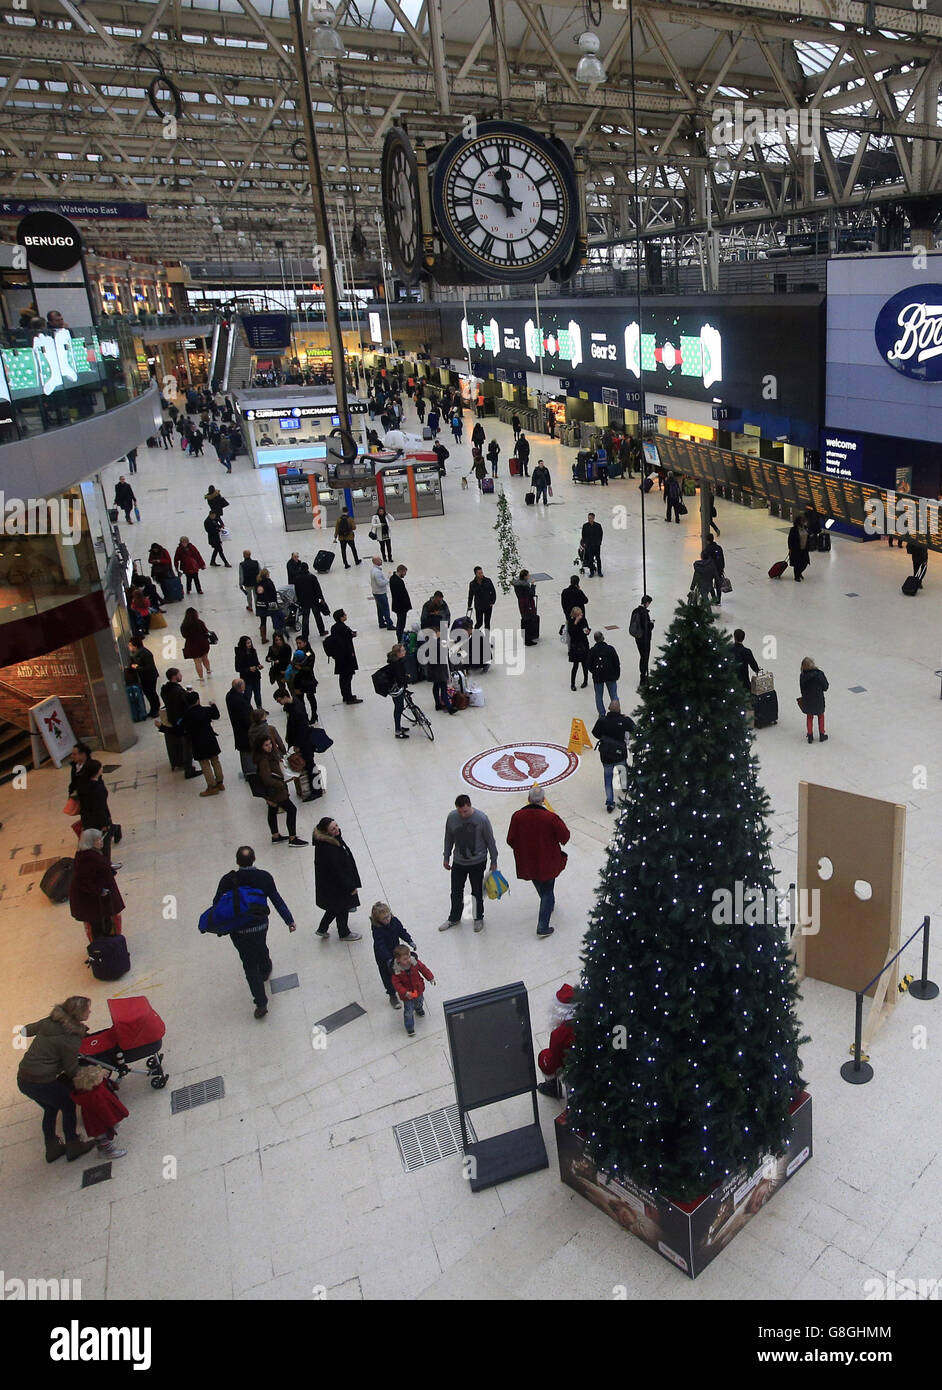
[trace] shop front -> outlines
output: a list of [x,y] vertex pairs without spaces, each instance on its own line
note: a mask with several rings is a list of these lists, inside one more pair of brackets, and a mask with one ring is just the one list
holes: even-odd
[[[243,432],[254,468],[285,465],[297,468],[305,468],[324,457],[324,443],[331,430],[341,425],[336,396],[329,390],[274,389],[244,390],[234,393],[243,427]],[[366,414],[366,403],[361,400],[348,401],[355,436],[361,434]]]
[[[826,395],[825,425],[821,435],[821,467],[826,476],[865,484],[896,495],[937,502],[942,492],[942,318],[942,253],[928,253],[923,269],[915,270],[913,255],[889,253],[836,257],[828,265]],[[941,546],[937,525],[928,536],[934,547]],[[869,539],[876,533],[856,528],[857,534]]]

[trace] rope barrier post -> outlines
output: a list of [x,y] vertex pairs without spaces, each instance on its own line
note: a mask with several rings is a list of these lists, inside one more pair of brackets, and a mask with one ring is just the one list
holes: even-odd
[[927,978],[928,964],[929,938],[930,919],[927,914],[923,920],[922,929],[923,933],[921,978],[911,983],[908,991],[911,996],[923,1001],[933,1000],[939,995],[939,986]]
[[867,1083],[874,1075],[873,1069],[869,1064],[861,1059],[861,1042],[864,992],[857,992],[855,996],[855,1027],[854,1056],[853,1061],[844,1063],[840,1069],[842,1078],[851,1084],[859,1085]]

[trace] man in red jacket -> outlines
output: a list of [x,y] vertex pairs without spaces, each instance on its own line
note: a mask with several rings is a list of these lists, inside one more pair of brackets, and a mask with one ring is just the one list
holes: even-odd
[[567,856],[561,847],[570,839],[570,831],[561,818],[544,806],[545,795],[541,786],[537,785],[530,790],[527,806],[520,809],[512,816],[508,830],[507,842],[514,852],[517,879],[532,881],[540,899],[537,937],[548,937],[555,929],[548,924],[555,906],[554,881],[566,866]]

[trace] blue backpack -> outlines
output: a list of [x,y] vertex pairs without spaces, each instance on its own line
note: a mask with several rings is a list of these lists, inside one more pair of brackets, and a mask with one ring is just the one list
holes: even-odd
[[199,920],[199,931],[221,936],[253,926],[257,926],[268,918],[269,912],[267,898],[264,892],[259,888],[246,885],[238,885],[222,895],[218,902],[203,912]]

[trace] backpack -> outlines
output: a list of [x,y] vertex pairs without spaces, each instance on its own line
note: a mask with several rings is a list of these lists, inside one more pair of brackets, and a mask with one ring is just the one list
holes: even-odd
[[324,639],[323,646],[324,653],[329,659],[336,660],[338,655],[337,646],[337,640],[335,636],[329,633]]
[[269,914],[266,895],[260,888],[243,884],[238,884],[222,895],[218,902],[203,912],[199,920],[199,932],[212,933],[220,936],[252,926],[256,926],[267,919]]
[[609,666],[609,653],[601,643],[592,648],[588,663],[590,671],[596,681],[603,681],[605,672]]
[[633,610],[629,624],[629,635],[637,640],[644,635],[644,630],[643,621],[641,617],[641,609],[640,607]]
[[602,764],[607,766],[627,762],[628,754],[626,742],[621,742],[609,736],[603,736],[599,742],[598,749]]
[[343,516],[339,519],[338,536],[344,538],[348,538],[353,533],[350,524],[349,518]]

